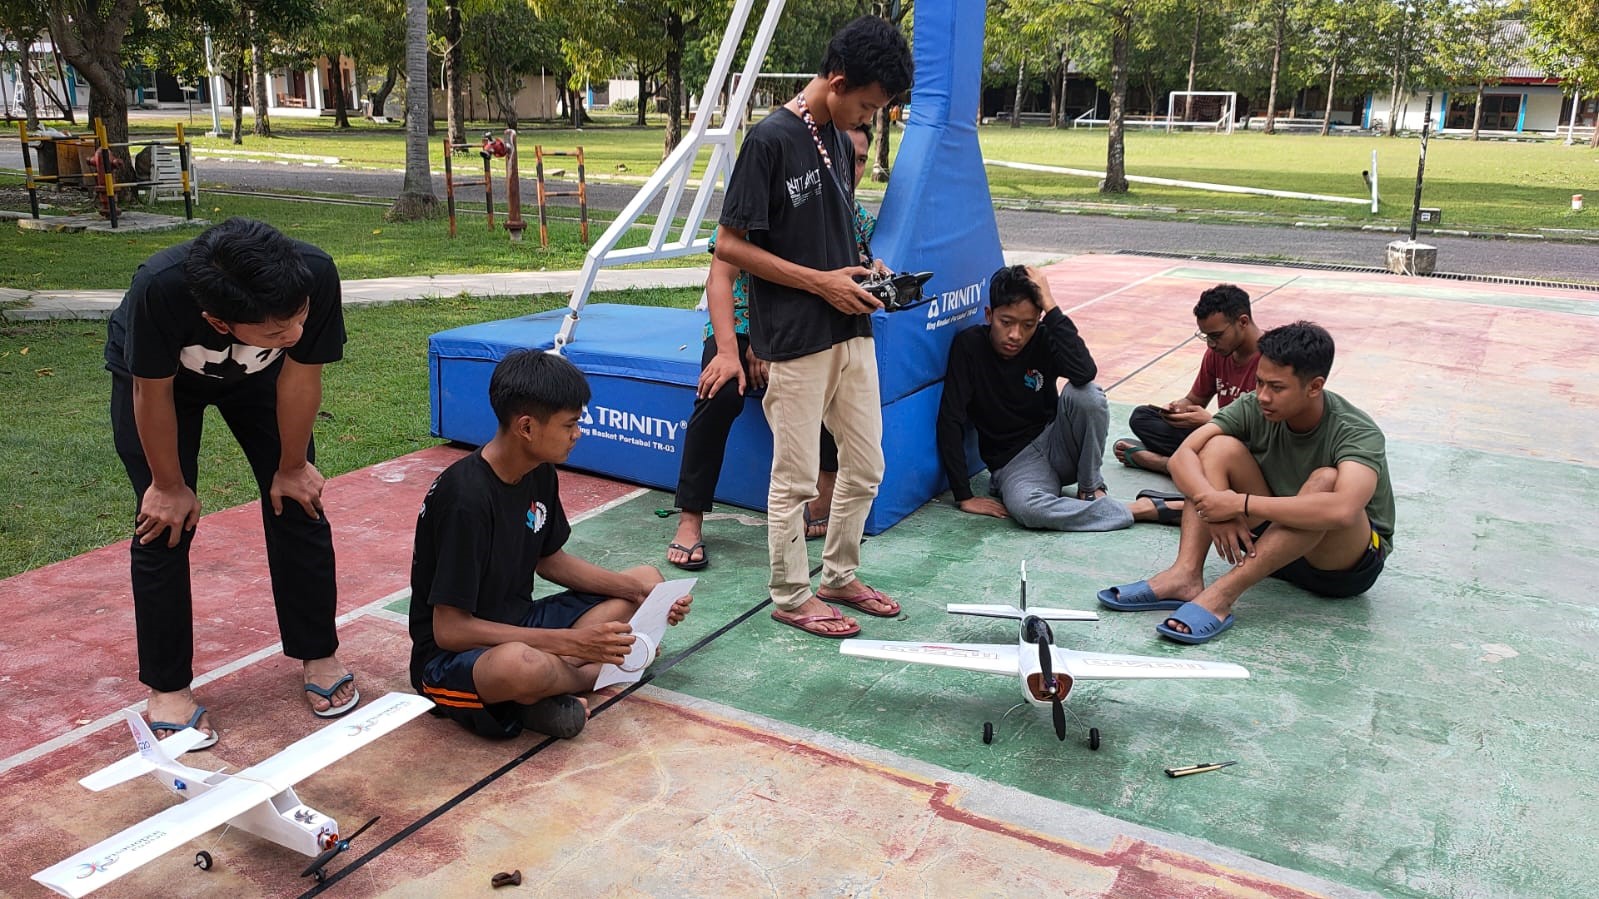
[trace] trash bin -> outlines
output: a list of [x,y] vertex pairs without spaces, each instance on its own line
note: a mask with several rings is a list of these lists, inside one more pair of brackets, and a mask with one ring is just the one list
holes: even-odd
[[36,146],[37,155],[36,164],[38,175],[42,178],[52,178],[58,174],[57,152],[54,138],[40,141]]

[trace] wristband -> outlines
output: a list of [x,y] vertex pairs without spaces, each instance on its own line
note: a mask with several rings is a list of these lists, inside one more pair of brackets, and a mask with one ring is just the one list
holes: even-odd
[[1244,496],[1244,501],[1243,512],[1246,519],[1249,517],[1248,508],[1249,494],[1245,493]]

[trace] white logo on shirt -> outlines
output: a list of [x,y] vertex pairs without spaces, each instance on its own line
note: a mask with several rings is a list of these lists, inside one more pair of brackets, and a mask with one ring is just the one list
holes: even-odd
[[808,171],[801,176],[785,179],[791,205],[796,208],[802,205],[813,196],[820,196],[821,174],[819,168]]
[[282,352],[282,348],[264,348],[236,343],[224,350],[213,350],[201,345],[187,345],[180,352],[180,363],[184,368],[201,375],[218,379],[255,374],[271,365]]

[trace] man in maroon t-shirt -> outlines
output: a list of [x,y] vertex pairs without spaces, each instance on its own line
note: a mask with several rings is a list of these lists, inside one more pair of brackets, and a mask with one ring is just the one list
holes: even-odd
[[1135,408],[1128,421],[1136,437],[1119,439],[1114,446],[1115,457],[1127,466],[1166,474],[1169,458],[1188,435],[1212,418],[1206,407],[1213,396],[1217,398],[1219,410],[1255,388],[1260,330],[1252,318],[1249,295],[1236,285],[1222,284],[1204,291],[1193,310],[1199,329],[1195,336],[1208,344],[1199,372],[1187,395],[1164,406],[1146,405]]

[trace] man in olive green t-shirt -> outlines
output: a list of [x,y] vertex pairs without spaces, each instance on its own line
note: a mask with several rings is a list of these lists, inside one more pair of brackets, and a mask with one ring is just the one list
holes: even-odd
[[[1204,643],[1233,625],[1232,607],[1246,590],[1271,575],[1322,596],[1339,599],[1364,593],[1376,581],[1392,545],[1395,514],[1383,433],[1366,413],[1323,387],[1334,357],[1334,341],[1325,329],[1304,320],[1268,331],[1260,338],[1256,393],[1241,397],[1187,437],[1169,463],[1173,480],[1186,498],[1178,557],[1171,567],[1143,581],[1099,591],[1100,604],[1119,611],[1175,610],[1156,630],[1160,635],[1185,643]],[[1203,565],[1210,546],[1235,567],[1207,586],[1203,579]]]

